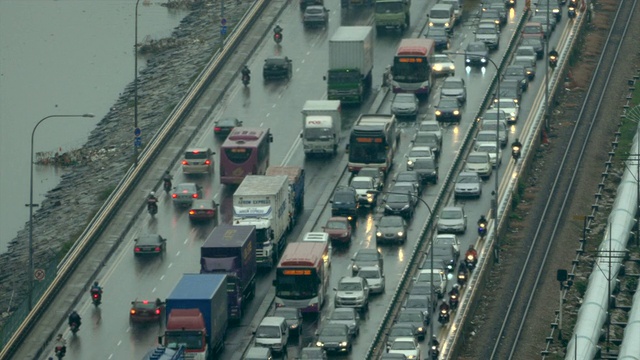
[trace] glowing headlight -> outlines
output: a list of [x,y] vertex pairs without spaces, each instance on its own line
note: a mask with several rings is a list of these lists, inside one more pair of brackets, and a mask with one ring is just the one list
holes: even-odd
[[429,26],[431,27],[435,25],[434,24],[433,22],[429,22]]
[[298,325],[299,324],[294,324],[289,327],[292,329],[297,329]]
[[561,11],[558,9],[554,9],[551,11],[555,14],[559,13]]
[[443,68],[441,64],[437,64],[433,66],[433,70],[436,71],[442,71],[442,67]]
[[449,22],[447,22],[443,25],[446,27],[449,27],[450,26]]
[[401,237],[405,234],[401,231],[400,231],[396,234],[400,237]]
[[381,237],[382,237],[382,232],[378,231],[377,233],[376,231],[376,236]]
[[460,112],[458,110],[454,110],[453,113],[455,115],[459,115]]
[[441,111],[440,110],[436,110],[435,113],[435,115],[440,116],[441,115]]
[[317,341],[316,344],[317,347],[321,347],[325,344],[323,342],[319,341]]
[[482,59],[481,57],[481,62],[486,63],[487,61],[487,59],[483,57]]
[[407,163],[407,165],[411,166],[412,164],[413,166],[413,161],[412,160],[408,160]]
[[424,330],[424,328],[423,327],[419,327],[417,328],[418,332],[423,332]]
[[339,344],[341,347],[345,347],[349,344],[345,341],[344,341]]
[[451,65],[448,67],[452,70],[455,70],[455,65]]

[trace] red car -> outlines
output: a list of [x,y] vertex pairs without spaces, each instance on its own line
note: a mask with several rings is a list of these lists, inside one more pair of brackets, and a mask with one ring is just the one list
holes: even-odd
[[165,303],[158,299],[154,301],[144,300],[137,300],[137,299],[131,302],[132,305],[129,314],[130,322],[147,322],[154,321],[161,322],[165,307]]
[[346,217],[330,217],[323,228],[325,233],[329,234],[330,238],[333,243],[349,244],[351,242],[352,234],[352,227],[349,221]]
[[537,22],[527,22],[524,26],[522,32],[522,38],[533,38],[544,39],[545,36],[544,33],[541,23]]
[[190,210],[189,211],[189,217],[190,221],[194,222],[199,221],[210,221],[216,219],[217,211],[217,204],[212,200],[205,200],[194,200]]

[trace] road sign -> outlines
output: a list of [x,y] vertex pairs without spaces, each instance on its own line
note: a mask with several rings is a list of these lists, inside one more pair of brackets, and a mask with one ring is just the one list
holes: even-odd
[[41,281],[45,279],[45,273],[44,269],[35,269],[34,273],[34,277],[36,280]]
[[222,18],[221,21],[221,25],[224,25],[222,26],[226,25],[227,21],[227,20],[226,18]]
[[142,143],[141,137],[140,136],[136,136],[138,137],[135,137],[134,144],[135,147],[141,147]]
[[227,27],[226,25],[222,25],[221,28],[220,32],[222,36],[223,35],[226,35],[227,33]]
[[141,133],[141,129],[139,128],[135,128],[134,130],[134,134],[136,137],[140,137]]

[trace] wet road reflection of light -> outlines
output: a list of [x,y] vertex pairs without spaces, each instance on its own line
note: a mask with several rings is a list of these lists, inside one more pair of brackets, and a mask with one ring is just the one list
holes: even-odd
[[404,251],[403,247],[399,247],[398,250],[398,259],[399,263],[403,263],[404,261]]
[[516,132],[516,127],[515,125],[511,125],[510,130],[510,134],[515,134]]
[[510,8],[508,16],[509,22],[510,24],[514,24],[515,22],[515,18],[516,14],[515,9],[513,6],[512,8]]
[[458,143],[460,140],[460,132],[458,124],[453,127],[453,137],[452,141],[455,143]]

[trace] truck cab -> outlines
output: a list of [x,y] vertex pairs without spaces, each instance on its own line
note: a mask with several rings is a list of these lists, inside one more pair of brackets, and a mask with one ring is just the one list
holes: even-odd
[[377,31],[380,32],[388,28],[393,28],[398,29],[403,32],[410,27],[410,16],[411,0],[376,0],[375,2],[374,19]]

